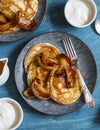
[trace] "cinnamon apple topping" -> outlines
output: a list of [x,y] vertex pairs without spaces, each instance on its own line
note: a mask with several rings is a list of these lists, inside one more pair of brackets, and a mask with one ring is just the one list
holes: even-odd
[[23,95],[27,98],[31,98],[35,97],[41,99],[52,99],[56,102],[62,104],[70,104],[74,102],[80,97],[81,93],[81,87],[79,78],[78,73],[76,68],[72,66],[72,63],[70,58],[64,54],[61,54],[59,50],[54,46],[49,44],[45,44],[41,43],[34,46],[29,50],[25,57],[24,66],[25,70],[27,74],[27,80],[28,88],[27,86],[23,92]]
[[0,34],[5,34],[14,32],[20,29],[28,30],[32,30],[36,25],[35,21],[32,20],[34,17],[38,9],[38,0],[19,0],[21,1],[17,0],[0,0]]

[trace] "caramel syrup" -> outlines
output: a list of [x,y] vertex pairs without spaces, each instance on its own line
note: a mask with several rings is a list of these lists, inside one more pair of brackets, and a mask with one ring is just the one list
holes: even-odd
[[0,75],[1,75],[3,70],[4,64],[4,63],[0,61]]

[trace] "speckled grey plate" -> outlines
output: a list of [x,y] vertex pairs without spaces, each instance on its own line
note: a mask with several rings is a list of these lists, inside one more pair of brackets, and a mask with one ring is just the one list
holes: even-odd
[[97,72],[96,65],[94,58],[91,52],[87,46],[79,39],[72,35],[66,33],[54,32],[50,32],[52,33],[48,33],[40,35],[36,37],[27,44],[22,50],[18,57],[15,68],[15,79],[17,87],[21,95],[28,104],[35,109],[43,113],[49,114],[51,115],[55,115],[66,114],[74,111],[80,108],[84,104],[84,100],[83,95],[75,102],[69,105],[61,105],[51,100],[40,100],[35,98],[33,99],[29,99],[25,98],[22,94],[23,91],[27,85],[26,79],[26,75],[24,70],[23,65],[24,58],[26,54],[30,47],[34,45],[35,44],[42,42],[43,43],[50,43],[54,45],[63,53],[65,53],[65,49],[64,51],[62,40],[70,36],[72,40],[76,50],[76,52],[79,58],[78,66],[80,70],[81,71],[83,76],[90,91],[92,93],[95,86],[97,76]]
[[37,0],[39,1],[39,5],[38,10],[34,18],[35,23],[36,21],[36,26],[33,31],[30,31],[20,30],[13,33],[0,35],[0,41],[3,42],[11,42],[23,39],[24,38],[30,34],[38,27],[42,20],[45,13],[46,7],[46,0]]

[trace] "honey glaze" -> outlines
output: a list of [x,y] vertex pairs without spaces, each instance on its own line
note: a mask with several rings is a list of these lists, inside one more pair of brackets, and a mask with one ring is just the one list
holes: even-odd
[[4,66],[4,64],[1,60],[0,62],[0,76],[2,74]]

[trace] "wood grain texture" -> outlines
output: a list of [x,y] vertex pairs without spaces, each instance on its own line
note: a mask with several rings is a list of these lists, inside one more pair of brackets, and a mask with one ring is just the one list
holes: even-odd
[[[22,123],[18,129],[19,130],[70,130],[90,130],[88,129],[95,130],[100,130],[100,35],[97,34],[94,28],[94,23],[91,25],[85,28],[81,29],[75,28],[68,24],[65,19],[63,12],[64,6],[66,2],[66,0],[47,0],[47,8],[45,16],[42,22],[38,28],[29,36],[22,40],[16,42],[10,43],[0,43],[0,58],[4,57],[8,57],[9,59],[10,76],[7,82],[7,83],[2,86],[0,86],[0,98],[5,97],[9,97],[14,99],[18,101],[21,105],[24,111],[24,118]],[[27,43],[30,40],[34,37],[38,35],[46,32],[50,32],[51,31],[57,31],[66,32],[74,35],[79,38],[86,43],[86,44],[91,50],[95,58],[97,66],[98,72],[98,77],[94,92],[93,94],[96,104],[95,108],[91,109],[90,109],[85,105],[81,108],[73,113],[67,114],[60,116],[51,116],[40,113],[35,110],[28,105],[27,104],[21,97],[17,89],[14,78],[14,71],[16,60],[21,50]],[[97,16],[97,18],[100,18],[100,1],[98,0],[94,0],[97,6],[98,11]]]

